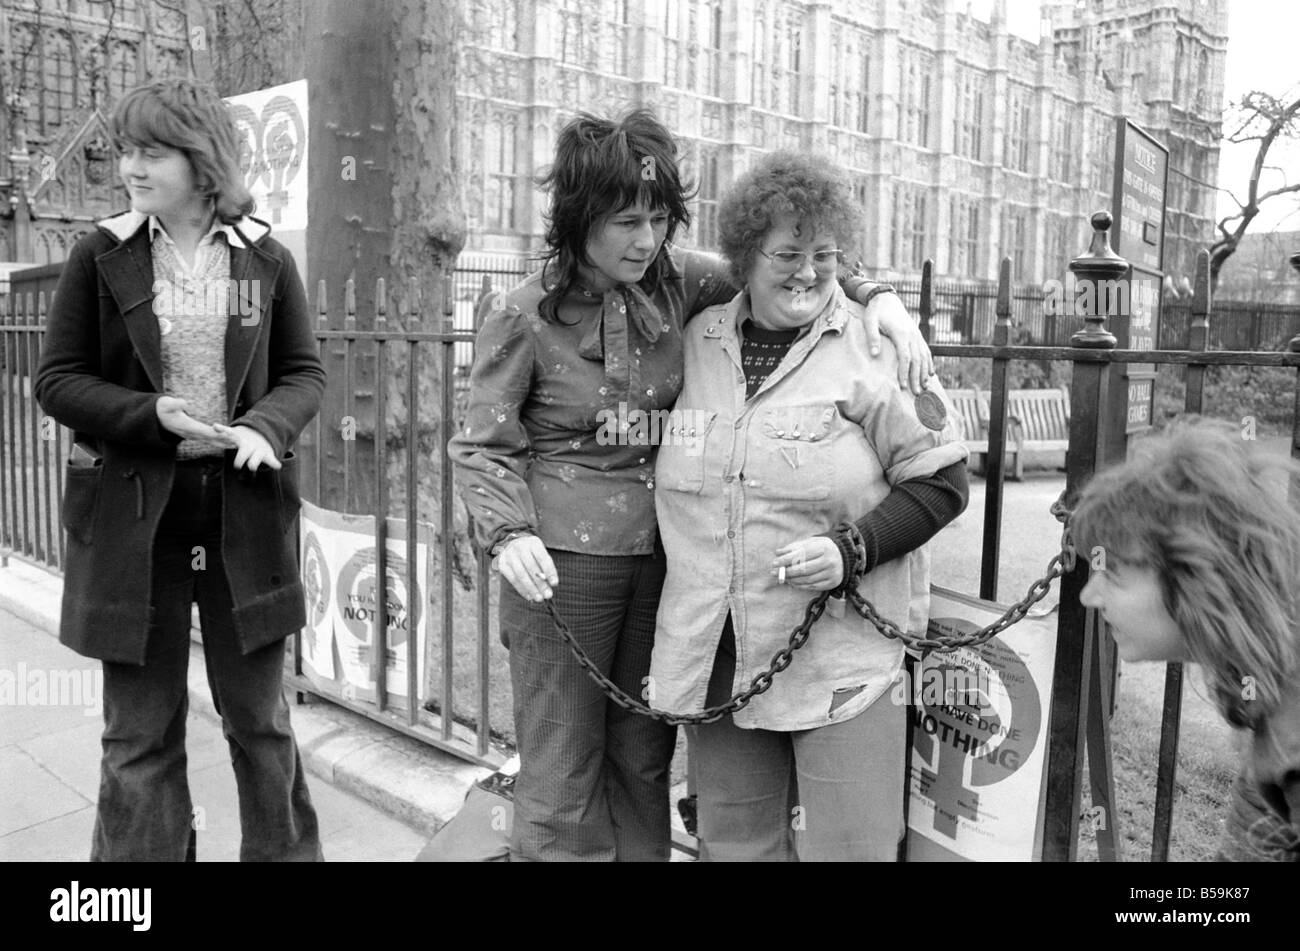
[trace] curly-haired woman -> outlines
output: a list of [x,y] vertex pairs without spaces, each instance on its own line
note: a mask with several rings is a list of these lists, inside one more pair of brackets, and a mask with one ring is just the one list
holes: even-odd
[[[668,566],[657,622],[650,683],[651,705],[676,714],[696,714],[748,686],[786,643],[813,593],[852,584],[885,615],[915,634],[925,631],[928,607],[928,558],[921,546],[965,507],[965,449],[943,425],[946,404],[936,383],[921,407],[896,385],[894,348],[873,355],[855,304],[834,281],[838,261],[853,244],[861,219],[846,174],[823,158],[781,151],[763,157],[730,188],[719,209],[723,251],[743,294],[702,314],[685,333],[685,382],[674,411],[689,422],[685,438],[664,444],[660,452],[654,495]],[[901,672],[904,649],[851,611],[827,611],[787,668],[743,710],[697,728],[694,746],[702,860],[895,860],[903,833],[905,709],[891,702],[890,687]]]
[[1287,496],[1289,480],[1300,480],[1300,466],[1243,438],[1240,429],[1224,422],[1190,419],[1137,444],[1134,460],[1099,474],[1085,487],[1070,522],[1075,544],[1097,564],[1080,596],[1083,604],[1103,613],[1125,661],[1194,661],[1202,667],[1216,706],[1230,724],[1245,731],[1247,746],[1243,767],[1234,785],[1220,860],[1300,861],[1300,590],[1300,512]]

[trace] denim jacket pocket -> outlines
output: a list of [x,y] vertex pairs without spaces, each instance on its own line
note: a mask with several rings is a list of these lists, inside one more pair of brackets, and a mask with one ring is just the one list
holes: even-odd
[[801,405],[777,407],[767,410],[762,418],[761,429],[763,436],[773,439],[802,443],[815,444],[828,438],[831,432],[832,424],[837,411],[833,405]]
[[707,440],[717,418],[717,412],[705,410],[674,409],[670,415],[670,421],[666,431],[661,433],[661,443],[657,459],[655,478],[660,485],[669,490],[690,493],[700,493],[705,483]]
[[770,495],[794,501],[814,501],[827,499],[834,474],[829,452],[836,410],[831,404],[772,407],[760,419],[760,443],[755,448],[762,449],[762,464],[750,464],[751,477],[746,485],[758,495]]

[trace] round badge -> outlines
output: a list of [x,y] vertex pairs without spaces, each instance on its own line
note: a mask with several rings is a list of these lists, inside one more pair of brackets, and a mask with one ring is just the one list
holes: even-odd
[[172,329],[172,323],[168,318],[160,317],[159,320],[159,330],[161,335],[166,335],[170,333]]
[[946,408],[942,400],[936,393],[926,390],[915,398],[915,408],[919,420],[926,428],[936,431],[944,430],[947,418]]

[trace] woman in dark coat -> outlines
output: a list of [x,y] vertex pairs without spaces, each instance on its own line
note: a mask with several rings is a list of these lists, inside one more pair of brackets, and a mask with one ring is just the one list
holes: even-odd
[[189,80],[168,80],[135,88],[120,100],[111,124],[133,210],[103,221],[70,252],[51,309],[34,392],[45,412],[75,432],[62,513],[68,543],[60,639],[79,653],[103,660],[105,732],[92,860],[182,860],[191,847],[191,814],[184,745],[191,604],[199,603],[208,680],[230,747],[239,788],[243,860],[320,860],[319,835],[282,689],[284,639],[306,621],[295,547],[298,495],[292,443],[318,410],[325,381],[294,260],[257,218],[238,167],[236,134],[223,103],[210,88]]

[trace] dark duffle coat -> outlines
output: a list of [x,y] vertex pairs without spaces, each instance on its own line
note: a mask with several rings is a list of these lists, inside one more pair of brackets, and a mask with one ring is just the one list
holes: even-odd
[[[144,664],[150,611],[152,548],[157,526],[173,485],[178,437],[160,426],[154,406],[164,388],[159,323],[154,311],[152,254],[146,215],[130,212],[105,220],[77,242],[64,266],[49,314],[34,393],[47,414],[75,431],[75,441],[101,460],[96,465],[66,465],[63,517],[67,540],[60,641],[83,655],[121,663]],[[283,638],[305,624],[304,596],[296,562],[296,521],[300,502],[291,445],[318,410],[326,383],[299,276],[292,257],[259,220],[244,218],[230,241],[230,277],[238,283],[224,340],[229,419],[261,432],[283,461],[282,470],[226,470],[222,554],[234,604],[234,627],[245,654]]]

